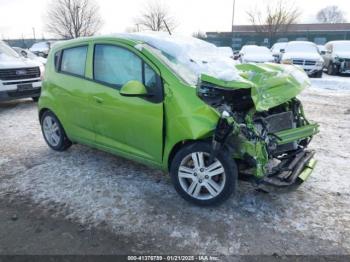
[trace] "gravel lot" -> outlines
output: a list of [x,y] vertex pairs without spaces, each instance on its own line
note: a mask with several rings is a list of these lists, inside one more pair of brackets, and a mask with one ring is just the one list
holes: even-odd
[[[190,205],[181,199],[174,190],[167,175],[151,168],[99,151],[80,145],[75,145],[65,152],[59,153],[50,150],[43,140],[38,122],[36,104],[28,100],[0,103],[0,200],[9,204],[0,205],[0,210],[7,207],[11,209],[11,214],[25,210],[33,210],[43,219],[55,221],[55,225],[59,228],[60,224],[69,223],[91,230],[101,230],[116,243],[127,243],[120,248],[99,249],[95,250],[82,247],[75,249],[42,249],[43,245],[48,245],[45,237],[36,245],[21,249],[11,249],[19,241],[17,237],[7,238],[0,227],[0,253],[25,253],[29,254],[48,253],[125,253],[136,252],[145,254],[224,254],[350,254],[350,77],[331,77],[326,75],[323,79],[313,79],[313,87],[304,92],[301,97],[309,118],[320,123],[322,132],[312,141],[311,147],[317,150],[318,165],[310,179],[295,191],[287,193],[259,193],[249,183],[241,181],[236,195],[217,208],[201,208]],[[50,240],[62,244],[62,238],[55,238],[51,236]],[[11,223],[21,223],[21,218],[12,219]],[[107,243],[100,234],[100,245]],[[64,227],[65,231],[73,230],[70,227]],[[72,238],[80,238],[71,232]]]

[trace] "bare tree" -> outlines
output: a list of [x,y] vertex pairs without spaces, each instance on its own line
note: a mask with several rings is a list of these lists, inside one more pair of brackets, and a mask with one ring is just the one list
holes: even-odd
[[322,9],[317,13],[316,17],[319,23],[345,23],[346,21],[345,16],[345,12],[344,12],[337,6],[329,6]]
[[282,32],[286,32],[291,24],[296,23],[301,14],[298,8],[291,4],[287,4],[287,2],[283,0],[280,0],[276,2],[270,2],[266,5],[265,10],[261,10],[255,9],[246,12],[252,25],[254,25],[255,31],[263,35],[267,36],[270,40],[275,37],[277,33]]
[[142,29],[154,31],[168,31],[169,33],[174,30],[177,26],[175,19],[171,16],[169,10],[160,2],[154,1],[145,6],[139,17],[135,19],[137,25],[140,30]]
[[53,0],[48,11],[47,18],[48,22],[46,26],[47,27],[47,31],[62,38],[66,39],[75,38],[83,36],[90,36],[95,34],[101,28],[102,24],[102,20],[99,14],[99,7],[91,0]]

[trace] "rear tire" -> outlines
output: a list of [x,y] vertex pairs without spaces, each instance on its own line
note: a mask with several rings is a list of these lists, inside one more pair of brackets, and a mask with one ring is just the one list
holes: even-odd
[[324,71],[320,71],[315,74],[315,78],[322,78],[323,72]]
[[186,146],[179,150],[172,161],[170,172],[172,181],[177,192],[186,200],[200,206],[211,206],[220,204],[229,198],[235,191],[237,183],[237,178],[238,174],[236,164],[234,160],[227,151],[220,151],[212,163],[208,162],[212,147],[211,143],[205,142],[197,142]]
[[332,63],[330,63],[327,68],[327,73],[330,75],[337,75],[338,73],[338,67]]
[[46,142],[50,148],[51,148],[56,151],[63,151],[68,149],[72,144],[72,143],[68,138],[60,122],[56,116],[50,111],[45,111],[47,112],[44,112],[40,120],[41,124],[42,133]]

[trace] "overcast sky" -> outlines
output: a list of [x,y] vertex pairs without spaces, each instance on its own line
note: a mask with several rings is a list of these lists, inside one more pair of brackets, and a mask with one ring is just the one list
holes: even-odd
[[[176,29],[177,33],[190,35],[192,33],[198,31],[229,31],[232,17],[232,6],[233,0],[159,0],[164,2],[169,9],[171,13],[177,20],[179,25]],[[21,38],[23,33],[24,39],[33,37],[32,28],[35,28],[37,38],[46,37],[50,36],[45,30],[45,13],[52,0],[0,0],[0,38]],[[142,9],[148,1],[155,1],[153,0],[95,0],[100,7],[100,12],[104,21],[104,25],[101,30],[100,34],[106,34],[116,32],[122,32],[133,24],[133,19]],[[349,11],[345,16],[350,21],[349,0],[294,0],[295,5],[302,11],[300,22],[310,23],[315,21],[315,15],[318,10],[329,5],[338,5],[341,9]],[[248,24],[246,11],[262,4],[273,0],[236,0],[235,24]],[[288,2],[293,2],[293,0],[289,0]]]

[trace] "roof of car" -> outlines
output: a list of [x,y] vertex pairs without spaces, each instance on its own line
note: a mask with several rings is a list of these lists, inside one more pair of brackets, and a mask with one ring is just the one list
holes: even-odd
[[287,43],[290,44],[306,44],[317,45],[315,43],[308,41],[291,41]]
[[103,40],[115,40],[120,41],[126,44],[132,45],[133,46],[143,42],[124,37],[121,35],[116,35],[118,34],[114,35],[104,35],[98,36],[84,37],[74,38],[76,39],[58,41],[54,44],[53,49],[58,49],[71,46],[78,45],[81,43],[85,43],[90,41]]
[[336,41],[331,41],[326,44],[342,43],[349,43],[350,41],[350,40],[334,40]]

